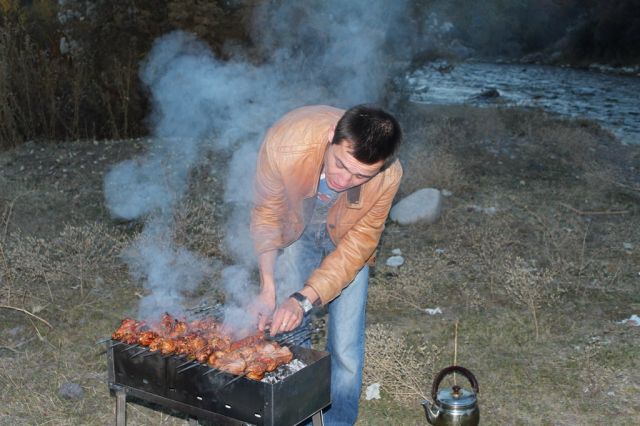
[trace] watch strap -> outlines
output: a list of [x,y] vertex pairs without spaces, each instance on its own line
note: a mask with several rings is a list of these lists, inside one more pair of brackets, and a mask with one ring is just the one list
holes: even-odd
[[303,310],[305,314],[312,310],[313,306],[307,297],[298,292],[293,293],[289,296],[294,299],[299,303]]

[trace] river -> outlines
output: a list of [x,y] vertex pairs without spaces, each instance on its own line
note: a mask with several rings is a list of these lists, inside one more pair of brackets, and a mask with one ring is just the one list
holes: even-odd
[[[443,69],[447,64],[432,64],[416,70],[406,77],[411,101],[432,104],[459,104],[464,103],[483,106],[500,105],[511,105],[527,107],[538,107],[550,112],[569,117],[593,119],[612,132],[625,144],[640,144],[640,78],[636,77],[602,73],[595,71],[537,65],[473,63],[459,63],[451,69]],[[499,97],[483,97],[478,95],[490,89],[497,89]]]

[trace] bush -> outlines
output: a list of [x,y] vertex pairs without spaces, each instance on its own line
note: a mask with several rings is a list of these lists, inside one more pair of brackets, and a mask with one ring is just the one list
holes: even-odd
[[172,0],[163,1],[149,0],[98,1],[70,0],[63,2],[44,0],[26,2],[2,0],[0,7],[0,149],[12,147],[28,140],[65,140],[139,137],[147,133],[145,120],[149,108],[146,90],[138,79],[139,66],[157,37],[177,28],[195,33],[222,56],[225,44],[233,39],[243,44],[249,39],[245,27],[255,2]]

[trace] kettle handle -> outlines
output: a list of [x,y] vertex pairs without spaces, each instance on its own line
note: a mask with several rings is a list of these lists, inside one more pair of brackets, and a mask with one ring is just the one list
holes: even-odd
[[435,402],[439,386],[442,380],[448,375],[454,372],[460,373],[466,377],[472,386],[472,387],[476,395],[479,393],[479,388],[478,383],[474,375],[467,369],[463,367],[454,365],[443,369],[438,374],[434,380],[432,387],[432,397]]

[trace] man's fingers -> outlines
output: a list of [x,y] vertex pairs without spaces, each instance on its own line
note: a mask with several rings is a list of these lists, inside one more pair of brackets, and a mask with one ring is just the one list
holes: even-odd
[[260,331],[264,331],[267,327],[270,321],[270,316],[259,314],[258,317],[258,328]]

